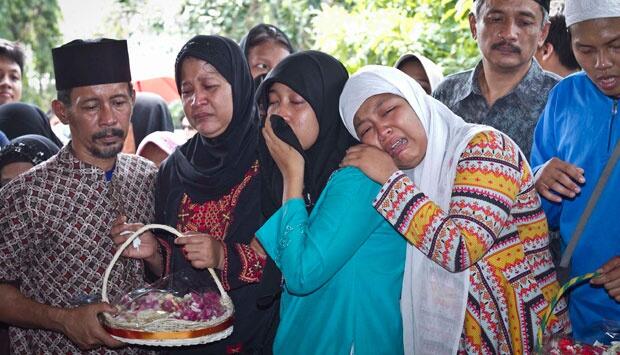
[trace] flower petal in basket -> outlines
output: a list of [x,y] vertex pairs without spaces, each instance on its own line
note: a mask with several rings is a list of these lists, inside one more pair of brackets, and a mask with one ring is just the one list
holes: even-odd
[[[201,294],[194,292],[188,293],[182,297],[164,290],[155,290],[148,292],[138,292],[139,296],[130,303],[121,305],[119,315],[104,314],[104,329],[116,339],[131,344],[158,346],[181,346],[203,344],[219,340],[228,337],[232,332],[234,307],[231,299],[223,288],[219,279],[213,269],[209,268],[209,272],[215,282],[220,295],[214,292],[208,292]],[[117,251],[105,273],[102,291],[102,298],[104,302],[108,302],[107,287],[110,272],[123,251],[132,241],[144,232],[150,229],[163,229],[175,235],[183,237],[181,233],[169,226],[153,224],[142,227],[128,238]]]

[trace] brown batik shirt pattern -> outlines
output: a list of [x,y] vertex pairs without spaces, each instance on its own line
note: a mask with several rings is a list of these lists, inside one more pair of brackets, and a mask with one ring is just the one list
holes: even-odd
[[507,94],[496,101],[490,108],[482,93],[478,79],[483,68],[482,61],[473,69],[448,76],[444,79],[433,93],[434,97],[443,103],[455,113],[463,118],[466,122],[489,125],[503,132],[515,141],[529,162],[535,126],[546,104],[549,92],[561,78],[553,73],[544,71],[536,61],[532,60],[530,68],[520,82]]
[[[153,193],[156,169],[153,164],[139,157],[123,154],[119,154],[111,183],[105,180],[105,171],[77,160],[68,144],[55,156],[12,181],[0,190],[0,281],[18,281],[21,292],[27,297],[44,304],[61,307],[72,307],[72,300],[81,295],[101,295],[103,275],[115,252],[115,248],[110,234],[113,221],[121,211],[127,216],[128,222],[148,223],[154,219],[154,197]],[[11,351],[16,354],[137,354],[142,350],[128,347],[115,350],[101,348],[91,351],[81,351],[62,334],[44,330],[10,327]],[[121,257],[112,271],[108,286],[110,299],[112,303],[128,291],[143,285],[143,266],[141,261]]]

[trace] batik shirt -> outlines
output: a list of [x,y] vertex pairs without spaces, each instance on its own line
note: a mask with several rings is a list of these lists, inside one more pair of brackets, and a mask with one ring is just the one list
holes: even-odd
[[[139,157],[122,154],[118,156],[112,180],[106,182],[105,171],[80,161],[74,156],[68,143],[56,156],[16,178],[0,190],[0,281],[18,281],[21,292],[27,297],[37,302],[56,307],[72,307],[73,299],[82,295],[101,295],[103,275],[115,252],[110,232],[114,220],[120,212],[125,214],[129,222],[148,222],[153,220],[154,202],[153,192],[156,169],[153,164]],[[70,353],[107,354],[139,354],[139,349],[123,348],[116,351],[102,348],[88,352],[82,352],[62,334],[45,330],[10,327],[11,351],[16,354],[66,354]],[[142,261],[120,258],[113,268],[108,285],[108,296],[112,303],[125,293],[144,284]]]
[[[375,202],[376,209],[402,234],[425,255],[449,271],[456,272],[469,269],[470,284],[459,354],[533,354],[535,348],[537,331],[551,300],[559,290],[549,248],[547,225],[539,197],[534,188],[531,170],[516,145],[497,132],[484,132],[474,137],[461,155],[457,168],[449,211],[443,211],[401,171],[396,172],[384,185]],[[564,299],[556,307],[546,332],[553,333],[570,329]]]
[[434,97],[443,103],[455,113],[468,122],[489,125],[507,134],[518,144],[528,160],[532,144],[534,128],[545,106],[549,92],[561,78],[555,74],[544,71],[536,61],[532,60],[530,68],[518,85],[506,95],[498,99],[490,108],[480,89],[479,79],[483,66],[481,60],[474,69],[447,76],[433,93]]

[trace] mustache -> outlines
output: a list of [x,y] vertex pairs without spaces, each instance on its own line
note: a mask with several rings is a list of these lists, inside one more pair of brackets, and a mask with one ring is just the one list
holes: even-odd
[[106,137],[107,136],[116,136],[120,138],[123,138],[125,133],[122,129],[118,128],[109,128],[99,131],[92,135],[92,139],[94,140]]
[[506,41],[502,41],[497,43],[496,43],[491,46],[491,49],[495,50],[500,49],[500,47],[508,48],[509,51],[515,53],[519,54],[521,53],[521,49],[518,47]]

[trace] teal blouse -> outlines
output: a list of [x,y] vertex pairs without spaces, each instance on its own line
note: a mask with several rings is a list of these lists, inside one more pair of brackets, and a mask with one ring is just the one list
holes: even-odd
[[344,168],[333,173],[309,217],[303,199],[290,199],[257,231],[257,236],[268,254],[273,258],[283,274],[284,282],[280,311],[281,318],[274,345],[274,354],[352,354],[383,354],[402,354],[403,350],[400,299],[407,241],[372,207],[372,201],[381,188],[356,168]]

